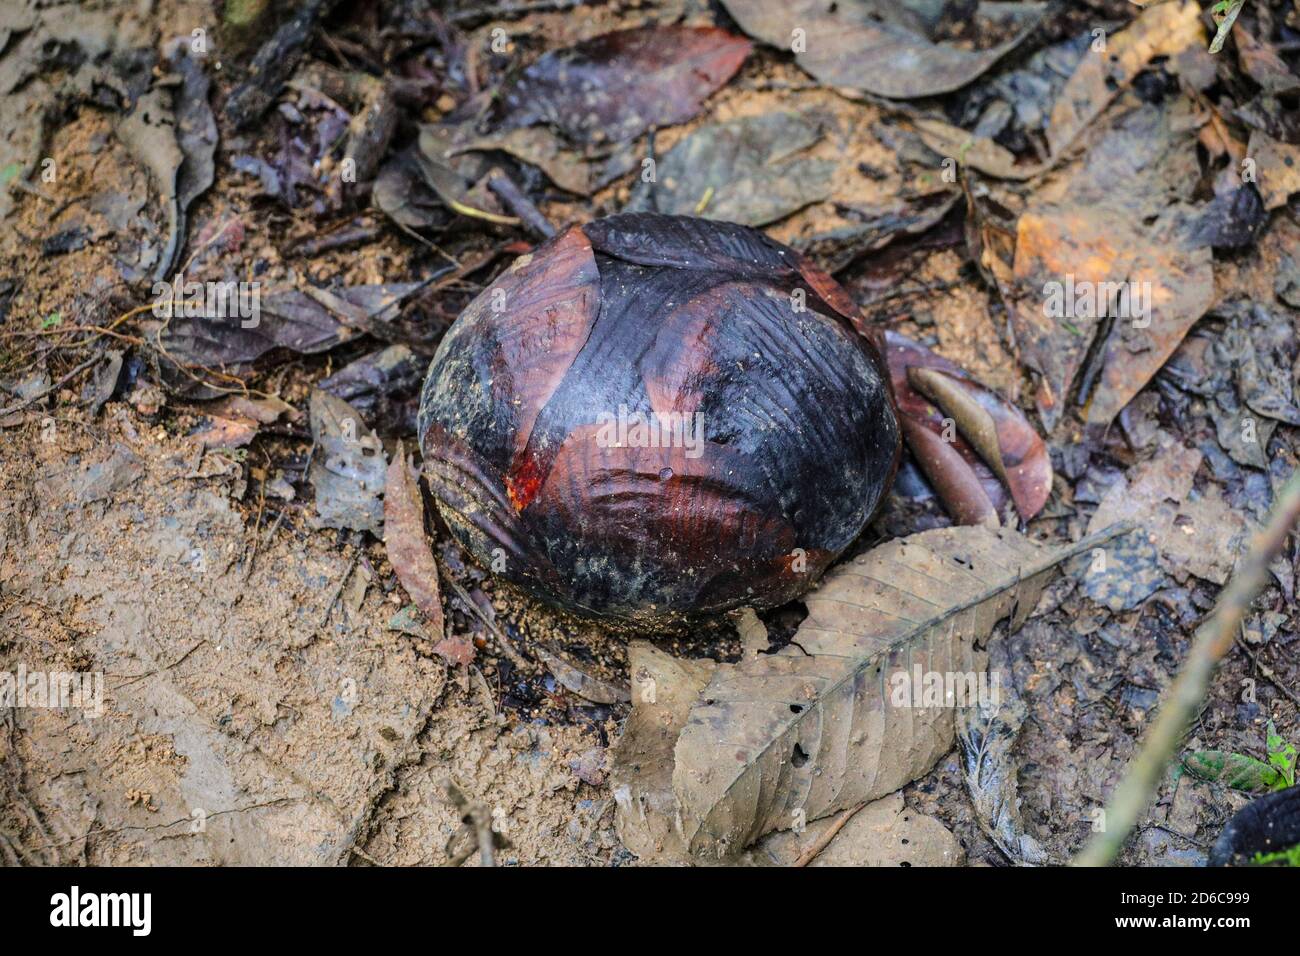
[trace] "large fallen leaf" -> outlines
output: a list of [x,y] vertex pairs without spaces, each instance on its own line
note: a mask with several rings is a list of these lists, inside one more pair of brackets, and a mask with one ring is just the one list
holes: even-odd
[[403,587],[422,613],[429,636],[435,641],[434,651],[451,663],[468,664],[474,659],[474,645],[464,637],[452,638],[444,636],[444,618],[438,581],[438,568],[424,528],[424,506],[417,478],[399,442],[386,476],[383,537],[388,559]]
[[677,827],[676,802],[673,790],[674,747],[693,707],[717,665],[712,660],[682,660],[665,653],[647,641],[639,640],[629,643],[628,655],[633,705],[622,735],[611,750],[610,788],[616,802],[616,828],[623,846],[643,860],[667,863],[684,862],[688,859],[682,836]]
[[723,0],[727,10],[746,33],[782,50],[794,50],[797,63],[825,85],[855,89],[882,96],[907,99],[949,92],[970,83],[1020,43],[1041,19],[1046,5],[1039,3],[1003,4],[979,3],[974,35],[1011,34],[1004,42],[983,50],[971,50],[931,39],[941,25],[938,18],[928,20],[898,0],[842,0],[838,4],[819,0]]
[[[966,527],[933,530],[887,543],[837,568],[806,600],[808,615],[786,650],[755,660],[717,666],[672,746],[672,799],[663,790],[667,742],[680,722],[679,708],[658,719],[641,714],[635,682],[633,718],[616,754],[615,767],[628,791],[619,802],[620,829],[631,814],[663,813],[670,823],[640,824],[641,834],[654,829],[661,842],[679,841],[694,859],[715,859],[734,855],[768,832],[791,827],[887,794],[925,773],[954,743],[955,677],[976,682],[987,661],[986,643],[996,623],[1010,617],[1013,630],[1029,616],[1054,567],[1072,555],[1090,548],[1110,533],[1057,549],[1045,547],[1011,531]],[[947,676],[952,697],[909,699],[915,674]],[[676,689],[675,700],[690,693],[690,686]],[[626,758],[642,754],[634,770]],[[657,794],[657,802],[632,795]]]
[[502,130],[548,123],[572,141],[583,145],[605,145],[631,140],[649,128],[685,122],[698,112],[705,99],[735,74],[751,50],[751,42],[720,29],[677,26],[652,26],[604,34],[570,48],[544,54],[504,88],[501,98],[505,106]]
[[[1190,106],[1184,99],[1136,108],[1098,139],[1080,161],[1037,190],[1017,223],[1015,249],[1009,271],[996,270],[1023,360],[1040,375],[1036,404],[1049,432],[1061,419],[1076,385],[1086,424],[1102,430],[1162,366],[1214,298],[1211,245],[1197,233],[1197,207],[1190,202],[1199,176]],[[1122,291],[1127,295],[1128,311],[1111,307],[1111,296]],[[1095,373],[1080,374],[1088,357]]]

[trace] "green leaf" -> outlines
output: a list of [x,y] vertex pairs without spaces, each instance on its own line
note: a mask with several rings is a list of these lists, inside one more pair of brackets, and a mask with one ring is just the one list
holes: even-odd
[[1246,755],[1220,751],[1198,751],[1185,754],[1182,762],[1187,771],[1200,779],[1223,784],[1231,788],[1247,792],[1261,792],[1280,788],[1284,783],[1282,775],[1275,767]]
[[43,320],[41,326],[42,330],[46,330],[58,325],[62,320],[62,315],[60,311],[53,312]]
[[1268,752],[1268,764],[1276,769],[1282,780],[1277,789],[1291,786],[1295,784],[1295,780],[1297,753],[1296,747],[1283,739],[1277,732],[1274,722],[1270,720],[1267,726],[1266,745]]

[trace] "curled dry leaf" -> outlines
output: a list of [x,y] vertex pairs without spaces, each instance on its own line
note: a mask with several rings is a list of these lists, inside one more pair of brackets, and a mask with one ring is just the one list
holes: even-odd
[[[437,565],[425,534],[423,505],[417,481],[399,441],[392,461],[388,468],[384,506],[384,542],[388,558],[405,590],[422,613],[434,638],[444,643],[444,620],[439,586]],[[469,654],[458,653],[456,663],[468,663],[473,657],[473,648],[464,642]],[[443,649],[438,651],[452,659]]]
[[824,84],[895,98],[913,98],[949,92],[970,83],[1021,42],[1042,17],[1046,4],[978,4],[976,34],[1011,34],[1004,42],[984,50],[970,50],[932,39],[941,23],[937,17],[929,22],[900,5],[882,0],[866,0],[837,4],[814,0],[723,0],[727,10],[746,33],[776,47],[794,51],[798,64]]
[[[681,701],[699,687],[706,674],[657,657],[652,672],[643,653],[632,664],[650,673],[655,700],[648,703],[634,682],[634,710],[614,758],[620,832],[633,837],[629,849],[711,860],[733,856],[764,835],[886,795],[925,773],[954,744],[954,698],[912,699],[915,671],[968,674],[972,685],[987,663],[986,642],[997,622],[1010,617],[1013,630],[1030,615],[1055,566],[1110,536],[1111,531],[1063,548],[1047,548],[1009,530],[963,527],[933,530],[886,543],[838,568],[806,600],[809,614],[786,650],[759,659],[717,666],[683,722]],[[658,677],[671,675],[671,697],[663,693]],[[671,761],[671,794],[665,785]]]
[[979,383],[951,362],[894,332],[884,333],[884,351],[905,436],[913,455],[955,520],[964,524],[995,523],[1008,490],[1022,519],[1027,521],[1041,510],[1051,491],[1052,471],[1046,444],[1019,410],[995,392]]

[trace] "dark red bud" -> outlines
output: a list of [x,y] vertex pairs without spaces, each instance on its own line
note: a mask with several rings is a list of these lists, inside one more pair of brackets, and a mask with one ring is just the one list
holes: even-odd
[[875,349],[853,329],[854,307],[842,288],[796,252],[747,227],[682,217],[622,215],[568,229],[518,261],[465,309],[434,357],[422,394],[419,425],[426,472],[447,525],[479,562],[536,595],[575,611],[649,629],[740,606],[772,607],[798,597],[861,532],[888,490],[900,451],[899,429]]

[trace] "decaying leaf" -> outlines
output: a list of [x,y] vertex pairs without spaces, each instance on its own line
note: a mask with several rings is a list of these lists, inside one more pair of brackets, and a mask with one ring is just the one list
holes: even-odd
[[575,149],[567,147],[559,135],[542,125],[502,130],[457,143],[450,151],[450,155],[489,150],[499,150],[540,169],[559,187],[577,195],[588,195],[598,186],[598,174],[595,164]]
[[474,652],[473,645],[465,639],[453,640],[444,637],[444,619],[438,580],[438,569],[424,528],[424,508],[418,481],[399,442],[387,471],[383,511],[384,515],[383,537],[388,559],[404,589],[422,613],[430,636],[437,642],[434,650],[451,662],[465,664],[473,660]]
[[[955,742],[953,706],[958,694],[973,692],[987,660],[986,642],[997,622],[1010,617],[1013,630],[1028,617],[1055,566],[1108,536],[1110,532],[1062,549],[1047,548],[1011,531],[966,527],[934,530],[888,542],[838,568],[806,600],[808,616],[785,651],[755,660],[717,666],[682,726],[681,697],[689,696],[705,675],[678,667],[671,705],[659,702],[654,717],[644,711],[635,682],[633,715],[615,756],[615,770],[626,789],[619,801],[620,830],[635,823],[639,847],[684,848],[693,859],[717,859],[735,855],[760,837],[888,794],[927,771]],[[951,683],[912,698],[914,682],[926,674],[968,675],[961,691]],[[670,801],[664,787],[669,742],[673,740]],[[656,813],[668,820],[646,821]]]
[[961,745],[963,774],[980,827],[1013,863],[1037,865],[1047,862],[1047,855],[1040,844],[1025,831],[1019,807],[1018,765],[1012,753],[1028,711],[1026,705],[1016,692],[1008,668],[998,668],[997,701],[988,707],[975,706],[960,708],[956,716],[957,737]]
[[1103,429],[1155,374],[1214,299],[1211,245],[1197,233],[1197,208],[1190,203],[1199,174],[1189,107],[1186,100],[1134,109],[1096,140],[1082,160],[1036,192],[1017,223],[1014,261],[1008,273],[995,268],[1024,362],[1041,375],[1035,403],[1049,432],[1060,422],[1071,396],[1082,406],[1084,420],[1093,430]]
[[1289,196],[1300,192],[1300,145],[1280,142],[1257,130],[1252,132],[1248,148],[1248,158],[1254,163],[1255,183],[1266,209],[1273,210],[1286,205]]
[[317,514],[323,526],[381,533],[384,508],[380,499],[385,487],[386,460],[380,440],[365,425],[360,415],[343,400],[319,389],[312,389],[309,411],[314,448],[309,477],[315,489]]
[[826,85],[855,89],[882,96],[907,99],[949,92],[970,83],[1018,45],[1043,16],[1045,3],[978,4],[976,33],[1008,36],[1003,42],[984,50],[971,50],[931,39],[943,25],[941,12],[928,19],[907,6],[880,0],[846,0],[837,4],[813,0],[723,0],[727,10],[746,33],[776,47],[794,51],[798,64]]
[[1190,573],[1220,585],[1225,584],[1246,544],[1251,530],[1244,516],[1225,502],[1216,484],[1209,484],[1197,491],[1193,480],[1202,460],[1201,452],[1173,443],[1165,445],[1150,461],[1138,467],[1128,478],[1120,478],[1104,495],[1088,526],[1091,532],[1117,521],[1133,520],[1138,526],[1137,533],[1148,537],[1159,554],[1162,566],[1181,582]]
[[640,182],[625,211],[655,211],[669,214],[692,215],[755,226],[771,223],[830,195],[835,162],[799,155],[821,137],[821,128],[814,119],[791,112],[774,112],[703,126],[673,147],[659,163],[655,182]]
[[636,640],[629,643],[628,656],[633,705],[622,734],[610,752],[610,788],[616,802],[616,828],[623,846],[643,860],[669,863],[687,861],[686,847],[677,825],[677,805],[673,790],[674,747],[693,707],[717,666],[712,660],[681,660],[661,651],[648,641]]
[[510,129],[546,123],[561,131],[570,141],[591,147],[631,140],[649,128],[685,122],[698,112],[705,99],[735,74],[751,50],[751,42],[720,29],[677,26],[650,26],[605,34],[580,43],[570,49],[548,52],[528,67],[501,91],[506,111],[499,128]]

